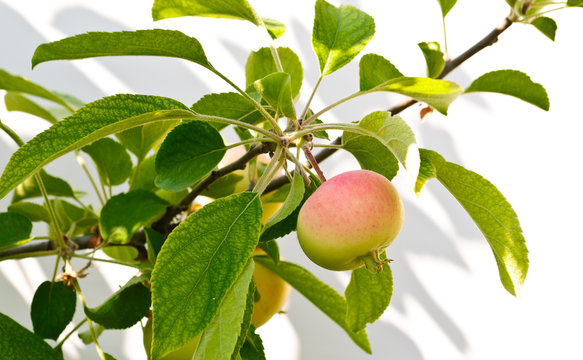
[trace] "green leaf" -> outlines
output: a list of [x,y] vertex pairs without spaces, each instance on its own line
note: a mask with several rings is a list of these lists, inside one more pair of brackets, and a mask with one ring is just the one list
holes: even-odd
[[513,96],[539,107],[544,110],[548,111],[550,106],[548,96],[546,91],[542,85],[532,81],[529,76],[519,71],[513,70],[500,70],[487,73],[474,80],[465,91],[465,93],[476,92],[493,92]]
[[238,186],[237,184],[243,180],[244,176],[240,174],[235,173],[231,173],[220,178],[216,181],[211,184],[206,191],[204,191],[201,195],[216,199],[219,198],[228,196],[236,192]]
[[[246,86],[248,88],[256,81],[278,71],[276,64],[271,51],[269,47],[265,47],[250,53],[245,66]],[[290,75],[291,79],[291,93],[293,98],[296,98],[300,91],[303,77],[303,68],[298,56],[290,49],[286,47],[278,47],[277,51],[284,72]]]
[[69,117],[59,122],[35,137],[20,148],[13,154],[0,179],[0,198],[4,197],[10,190],[51,161],[65,154],[111,134],[148,123],[159,121],[175,120],[186,117],[192,119],[197,118],[184,105],[177,101],[162,97],[138,95],[116,95],[98,100],[85,106]]
[[277,72],[266,76],[262,79],[258,80],[253,83],[255,88],[272,107],[282,112],[286,117],[296,119],[295,111],[291,89],[291,77],[289,74],[282,72]]
[[155,165],[155,155],[143,159],[133,170],[133,182],[130,182],[130,190],[145,190],[149,191],[154,192],[158,189],[154,182],[156,176]]
[[165,210],[168,203],[150,192],[142,190],[135,190],[127,193],[122,193],[110,198],[101,210],[100,223],[100,228],[101,234],[106,241],[110,241],[116,243],[126,243],[130,240],[132,235],[141,227],[155,221]]
[[554,3],[543,0],[531,0],[529,1],[522,1],[521,15],[525,18],[531,19],[535,16],[547,12],[545,8],[547,8]]
[[169,18],[185,16],[195,16],[210,17],[246,20],[258,26],[263,22],[259,16],[246,0],[155,0],[152,9],[152,16],[154,21]]
[[23,93],[43,98],[59,104],[69,108],[68,104],[58,96],[52,92],[22,77],[13,75],[0,68],[0,89],[10,92]]
[[73,288],[66,285],[63,281],[56,282],[44,281],[37,289],[34,295],[31,306],[31,317],[35,334],[45,338],[56,340],[69,323],[72,321],[76,306],[76,294]]
[[304,187],[304,193],[303,198],[301,202],[289,216],[268,228],[265,228],[262,232],[260,238],[261,243],[267,242],[284,236],[290,233],[296,229],[297,225],[297,220],[300,210],[302,206],[309,197],[316,191],[317,187],[317,182],[310,176],[311,182],[310,187]]
[[142,256],[136,247],[132,246],[107,246],[102,249],[103,253],[111,258],[125,263],[134,264],[140,264],[142,260],[141,256]]
[[[78,335],[79,339],[86,345],[92,344],[94,341],[93,334],[90,328],[87,329],[79,332]],[[101,324],[95,323],[94,326],[95,334],[97,339],[102,334],[105,329]]]
[[248,289],[246,296],[246,301],[244,311],[243,319],[240,326],[240,331],[238,335],[238,338],[231,356],[231,360],[237,359],[238,355],[246,340],[247,335],[253,325],[251,324],[253,314],[255,295],[256,295],[254,282],[250,281]]
[[[316,138],[324,139],[329,141],[330,139],[328,133],[324,130],[317,130],[312,132],[312,135]],[[311,118],[314,114],[314,112],[310,109],[309,108],[306,114],[305,119]],[[314,124],[323,124],[324,122],[320,119],[315,119],[311,122]]]
[[[262,195],[261,200],[262,204],[273,203],[283,203],[286,199],[290,191],[291,185],[290,183],[287,183],[278,188],[278,189]],[[260,162],[257,164],[258,170],[258,176],[261,176],[264,172],[267,166],[267,164]]]
[[416,145],[415,135],[411,129],[403,119],[397,115],[393,116],[388,112],[384,111],[378,111],[367,115],[359,122],[359,126],[368,130],[372,131],[385,140],[385,144],[403,165],[409,170],[416,170],[419,166],[418,149]]
[[530,24],[531,24],[540,31],[546,36],[553,41],[555,40],[555,36],[557,28],[557,24],[552,18],[540,16],[531,21]]
[[[231,93],[215,93],[206,95],[196,102],[191,108],[195,113],[221,117],[240,121],[251,124],[255,124],[263,119],[259,112],[246,98],[239,94],[230,92]],[[228,124],[210,122],[210,124],[218,130],[225,128]]]
[[18,246],[26,243],[31,240],[32,223],[27,217],[19,213],[7,212],[2,212],[0,215],[0,250]]
[[226,152],[223,140],[217,130],[207,123],[199,121],[189,121],[178,126],[170,132],[164,141],[157,154],[155,163],[157,175],[155,182],[157,186],[170,191],[178,191],[188,187],[205,176],[217,166]]
[[212,70],[212,66],[208,61],[201,45],[197,39],[190,37],[179,31],[159,29],[112,32],[89,32],[38,46],[32,58],[32,68],[41,63],[56,60],[69,60],[108,56],[123,56],[138,55],[172,57],[188,60]]
[[282,36],[285,32],[286,28],[285,24],[282,23],[276,20],[265,18],[263,18],[263,22],[269,34],[273,40],[274,40]]
[[283,203],[282,207],[270,218],[269,218],[265,224],[265,228],[268,228],[282,221],[292,214],[295,210],[299,206],[303,199],[305,191],[304,182],[302,176],[295,172],[294,174],[292,185],[288,193],[287,197]]
[[449,106],[458,96],[462,94],[463,90],[455,83],[443,80],[426,78],[408,77],[400,77],[388,81],[369,90],[369,92],[378,91],[385,91],[392,92],[408,96],[416,100],[426,103],[445,115]]
[[[404,120],[398,116],[391,116],[389,112],[383,111],[376,111],[364,117],[360,122],[358,126],[374,133],[383,139],[382,145],[387,149],[402,163],[409,173],[417,176],[420,163],[418,149],[414,133]],[[380,150],[381,143],[376,139],[363,135],[345,134],[343,139],[348,139],[348,150],[352,152],[365,169],[376,171],[390,179],[394,177],[394,173],[398,170],[391,162],[391,157],[389,157],[385,150]],[[386,156],[384,161],[378,156]],[[381,151],[378,153],[370,153],[374,151]],[[343,148],[347,145],[343,143]]]
[[175,192],[162,189],[159,189],[155,191],[155,195],[166,201],[171,205],[177,205],[188,195],[189,191],[186,189],[180,190],[182,191],[177,191]]
[[240,351],[240,356],[242,360],[266,360],[262,339],[260,337],[255,331],[255,328],[251,325],[244,343]]
[[360,59],[359,65],[360,91],[364,91],[369,90],[390,80],[404,76],[390,61],[379,55],[375,54],[366,54]]
[[437,178],[440,182],[460,203],[478,226],[490,245],[496,259],[502,283],[508,292],[514,295],[523,283],[528,270],[528,252],[517,216],[511,206],[495,186],[481,176],[456,164],[448,162],[440,155],[433,151],[421,149],[420,152],[423,165],[416,187],[417,194],[426,182],[433,177]]
[[109,138],[103,138],[83,148],[83,151],[90,155],[96,166],[102,183],[107,186],[115,185],[119,185],[125,182],[130,176],[132,169],[132,162],[130,156],[122,145]]
[[193,360],[213,359],[229,359],[236,348],[241,330],[241,324],[243,323],[254,266],[253,260],[248,260],[247,264],[237,279],[232,286],[227,292],[215,316],[202,334],[198,347],[194,355]]
[[152,275],[154,329],[152,355],[154,360],[160,359],[164,354],[183,346],[209,325],[217,312],[226,293],[243,270],[257,244],[262,214],[261,205],[258,194],[245,192],[216,200],[186,218],[168,237],[158,256]]
[[382,265],[383,271],[377,274],[372,273],[364,267],[359,268],[352,271],[351,279],[345,291],[345,295],[347,303],[347,308],[346,321],[349,328],[354,332],[365,329],[367,323],[373,323],[384,313],[390,302],[393,289],[393,282],[391,270],[388,264],[386,263]]
[[[342,136],[342,147],[353,155],[360,164],[361,168],[374,171],[384,176],[390,180],[395,177],[399,169],[398,160],[388,147],[383,143],[374,138],[368,136],[345,131]],[[368,118],[373,119],[372,114],[362,119],[360,126],[366,125],[363,121]]]
[[[52,176],[42,169],[39,173],[48,195],[51,195],[59,197],[63,197],[76,198],[77,195],[66,181],[60,178]],[[42,197],[42,194],[39,188],[36,180],[34,176],[31,176],[16,187],[11,201],[14,203],[22,200],[31,198]]]
[[369,15],[350,5],[342,5],[337,8],[323,0],[317,0],[315,7],[315,16],[312,37],[312,44],[318,58],[321,74],[325,76],[330,74],[347,64],[358,54],[373,37],[375,30],[375,26],[374,19]]
[[70,107],[74,110],[77,110],[87,104],[76,97],[75,96],[57,91],[53,91],[55,94],[68,103]]
[[55,211],[56,218],[60,229],[72,236],[80,234],[84,232],[86,228],[90,227],[98,223],[98,217],[88,208],[81,208],[60,199],[51,199],[51,205]]
[[[316,138],[324,139],[326,140],[330,140],[329,136],[327,132],[323,130],[319,131],[316,131],[312,132],[312,135]],[[313,124],[322,124],[323,122],[323,121],[319,119],[315,119],[313,122]],[[308,118],[312,115],[307,115],[306,119],[307,118]],[[310,113],[309,111],[308,114]]]
[[144,231],[146,236],[148,255],[148,259],[152,265],[154,264],[157,257],[165,240],[164,236],[160,233],[150,228],[145,228]]
[[18,111],[30,114],[36,116],[45,120],[53,124],[58,121],[53,114],[42,107],[33,101],[26,97],[18,93],[8,91],[4,97],[6,109],[9,111]]
[[271,241],[263,242],[258,243],[258,247],[266,253],[276,264],[278,263],[280,259],[280,255],[279,248],[276,241],[272,240]]
[[422,51],[426,61],[427,67],[427,76],[431,78],[437,78],[441,73],[445,65],[444,53],[440,49],[439,43],[435,42],[422,42],[417,45]]
[[62,357],[40,337],[22,326],[12,319],[0,312],[0,358],[14,360],[36,360],[40,359],[47,360],[62,360]]
[[[253,135],[249,130],[239,126],[235,126],[234,129],[235,132],[241,141],[244,141],[249,140],[253,138]],[[248,148],[248,145],[244,147]]]
[[258,256],[253,258],[259,264],[263,265],[274,272],[287,282],[335,322],[343,329],[344,329],[354,342],[367,353],[371,353],[370,345],[365,331],[354,332],[350,330],[346,322],[347,306],[345,299],[334,290],[303,268],[296,264],[283,261],[279,261],[277,265],[267,256]]
[[568,0],[566,5],[569,7],[578,6],[583,6],[583,0]]
[[17,202],[8,206],[7,210],[10,212],[18,213],[23,215],[27,217],[30,221],[35,222],[42,221],[48,223],[51,221],[49,212],[47,210],[44,206],[35,203],[29,202]]
[[148,155],[152,149],[156,149],[162,142],[166,136],[175,126],[179,124],[179,121],[164,121],[133,128],[116,134],[116,136],[124,147],[137,156],[139,162],[142,160]]
[[443,18],[445,18],[445,17],[454,6],[456,4],[457,0],[438,0],[439,3],[441,8]]
[[149,289],[141,283],[147,279],[146,275],[139,277],[134,277],[101,305],[95,308],[84,307],[84,311],[88,318],[100,324],[106,329],[125,329],[130,327],[137,323],[146,315],[150,308],[151,302],[151,294]]

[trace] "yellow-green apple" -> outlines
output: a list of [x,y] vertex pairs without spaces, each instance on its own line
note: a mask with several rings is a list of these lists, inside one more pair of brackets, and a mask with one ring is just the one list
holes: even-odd
[[[201,335],[199,334],[192,340],[181,348],[167,354],[160,358],[160,360],[191,360],[197,348]],[[152,321],[149,317],[148,320],[143,328],[143,340],[144,346],[148,359],[151,359],[150,354],[151,345],[152,341]]]
[[[263,224],[281,208],[282,204],[281,202],[276,202],[270,201],[270,197],[276,191],[264,194],[261,198],[263,211],[262,224]],[[238,146],[228,150],[222,160],[220,166],[225,166],[235,161],[245,154],[246,151],[244,146]],[[235,186],[234,193],[238,193],[244,191],[248,188],[250,182],[248,169],[247,168],[243,170],[237,170],[232,173],[238,174],[243,177]],[[271,159],[266,154],[262,154],[257,157],[258,166],[265,166]],[[281,170],[278,175],[282,175]],[[261,170],[258,174],[262,174]]]
[[[252,324],[257,328],[267,322],[270,318],[281,310],[289,298],[291,286],[280,277],[267,268],[260,264],[256,263],[253,274],[253,280],[255,284],[256,290],[259,294],[259,300],[254,303],[252,319]],[[256,249],[252,255],[265,255],[264,251],[260,249]]]

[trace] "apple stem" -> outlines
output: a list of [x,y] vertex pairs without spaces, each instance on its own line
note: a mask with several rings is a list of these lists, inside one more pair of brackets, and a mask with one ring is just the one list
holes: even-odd
[[302,148],[309,162],[315,170],[323,184],[326,180],[326,179],[322,171],[312,153],[307,145],[306,145],[302,147]]
[[374,274],[382,273],[382,265],[391,261],[392,260],[386,259],[380,259],[380,255],[378,250],[374,250],[362,257],[365,266],[368,271]]

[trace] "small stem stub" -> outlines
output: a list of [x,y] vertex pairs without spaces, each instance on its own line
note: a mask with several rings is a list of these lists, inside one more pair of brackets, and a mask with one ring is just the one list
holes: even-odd
[[381,273],[383,269],[382,268],[383,264],[391,262],[391,259],[381,259],[379,250],[374,250],[362,257],[362,259],[367,270],[372,273],[375,274]]

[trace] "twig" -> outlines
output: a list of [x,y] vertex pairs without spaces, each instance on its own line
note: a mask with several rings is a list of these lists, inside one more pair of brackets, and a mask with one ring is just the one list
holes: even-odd
[[327,181],[323,173],[318,164],[318,162],[314,157],[312,153],[307,145],[306,145],[302,148],[309,162],[314,169],[315,169],[318,176],[322,182],[323,182]]
[[441,73],[437,78],[442,79],[447,75],[453,70],[459,66],[464,62],[483,49],[496,43],[500,34],[501,34],[513,24],[512,20],[509,17],[505,18],[503,23],[494,29],[488,34],[483,38],[463,53],[455,58],[447,61]]
[[[266,193],[273,191],[290,182],[288,177],[285,174],[272,180],[268,186],[265,190]],[[314,159],[319,163],[323,161],[336,152],[331,150],[338,150],[336,149],[326,148],[314,156]],[[336,138],[331,144],[334,145],[341,145],[341,137]],[[290,175],[293,177],[295,170],[290,172]]]
[[[21,246],[10,249],[0,252],[0,261],[2,260],[15,259],[29,256],[35,253],[37,256],[46,255],[54,255],[56,249],[53,241],[48,240],[46,241],[37,241]],[[96,235],[85,235],[68,240],[76,245],[76,250],[93,249],[98,243],[95,238]],[[139,254],[147,253],[147,251],[143,244],[133,241],[127,244],[106,244],[105,247],[114,246],[131,246],[137,249]]]

